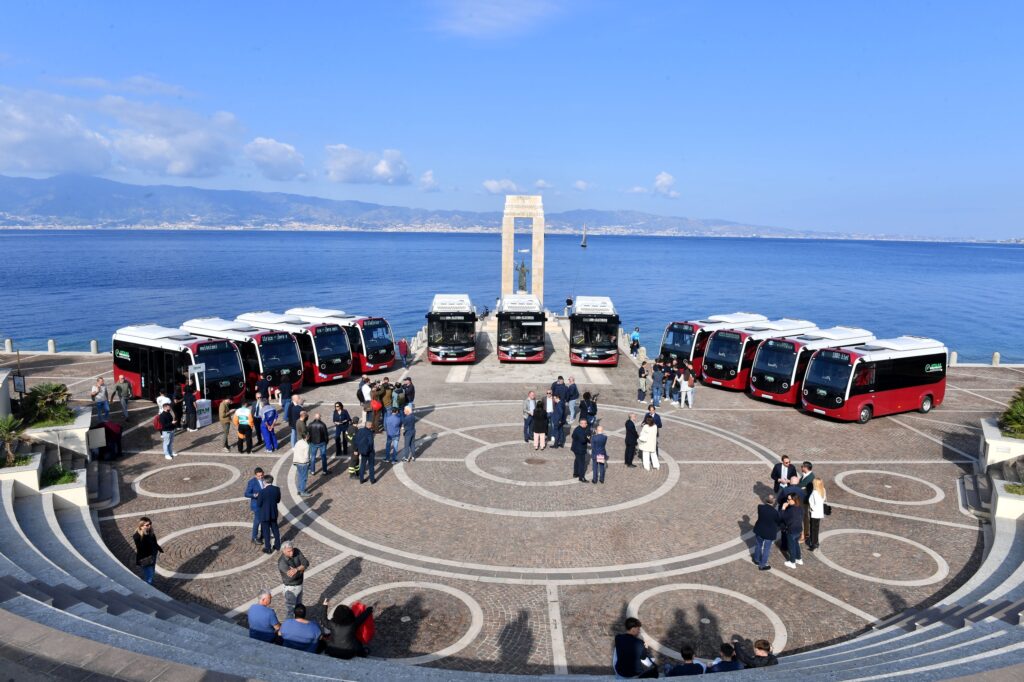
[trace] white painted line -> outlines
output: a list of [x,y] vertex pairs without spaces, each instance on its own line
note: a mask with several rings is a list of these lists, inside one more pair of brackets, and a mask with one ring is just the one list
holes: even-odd
[[[288,459],[288,453],[282,450],[273,453],[264,451],[260,452],[246,453],[242,453],[218,451],[214,452],[195,450],[181,450],[175,451],[174,456],[209,457],[238,458],[245,459],[258,458],[277,458]],[[148,449],[137,451],[126,451],[130,454],[150,454],[163,455],[162,449]]]
[[[316,565],[303,573],[305,579],[321,572],[343,560],[352,556],[350,552],[340,552],[329,559]],[[258,602],[258,596],[236,607],[225,614],[229,618],[233,618],[248,610],[248,608]],[[284,585],[279,585],[271,590],[271,594],[276,596],[284,592]]]
[[188,510],[229,503],[248,502],[247,498],[243,497],[238,497],[220,500],[176,506],[118,514],[98,517],[99,522],[110,521],[123,518],[146,516],[163,513]]
[[[157,573],[166,578],[182,580],[193,580],[214,579],[236,574],[257,566],[267,561],[272,556],[261,552],[259,556],[255,559],[239,566],[223,570],[198,573],[184,573],[170,570],[158,565],[156,569]],[[214,528],[241,528],[251,532],[251,522],[215,522],[183,528],[164,535],[160,538],[163,543],[169,542],[182,535],[192,532]]]
[[[892,472],[870,469],[854,469],[844,471],[833,477],[833,482],[840,488],[851,494],[876,502],[886,504],[912,506],[924,506],[938,503],[945,499],[945,494],[943,490],[934,484],[924,479],[904,473]],[[853,475],[859,473],[872,473],[909,479],[922,484],[934,491],[934,495],[929,499],[921,501],[915,501],[893,500],[872,496],[858,491],[843,482],[844,478],[849,475]]]
[[929,555],[936,565],[936,569],[934,573],[926,578],[905,580],[887,579],[869,575],[848,569],[834,562],[827,557],[820,547],[814,553],[814,557],[822,563],[837,572],[872,583],[885,585],[914,587],[931,585],[941,581],[949,575],[949,564],[935,551],[924,545],[908,538],[890,533],[865,529],[847,528],[826,531],[821,533],[821,538],[839,535],[853,534],[868,535],[886,538],[907,544],[920,550]]
[[977,461],[977,457],[960,449],[946,443],[941,440],[908,425],[894,417],[890,417],[889,421],[896,424],[940,445],[941,446],[963,456],[971,459]]
[[821,460],[816,458],[813,463],[818,464],[863,464],[886,465],[925,464],[935,465],[952,464],[971,464],[976,463],[976,459],[958,459],[954,460],[942,459],[918,460],[906,459],[908,460],[889,460],[873,459],[867,457],[857,460]]
[[[425,418],[420,418],[418,423],[424,423],[447,432],[461,436],[469,440],[471,440],[483,445],[492,445],[489,442],[464,433],[462,429],[447,429],[447,427],[432,421]],[[478,426],[474,428],[481,428]]]
[[857,608],[830,594],[816,588],[808,584],[802,580],[786,573],[782,570],[773,570],[769,572],[774,576],[810,593],[870,623],[878,622],[880,619],[862,610]]
[[470,366],[467,364],[452,366],[445,380],[445,383],[462,383],[466,382]]
[[978,427],[966,424],[960,424],[952,422],[948,422],[910,414],[904,414],[903,418],[909,418],[933,424],[940,424],[962,428],[980,431],[980,427]]
[[954,387],[958,390],[969,394],[974,396],[1000,405],[1006,407],[1008,406],[1008,403],[994,399],[988,397],[967,389]]
[[564,675],[568,674],[567,660],[560,610],[558,587],[552,584],[546,585],[549,623],[551,631],[552,657],[555,675]]
[[[134,492],[138,495],[157,498],[183,498],[202,495],[214,492],[229,486],[241,477],[241,473],[236,467],[226,464],[211,462],[197,462],[166,465],[148,471],[135,478],[131,485]],[[163,473],[170,470],[188,467],[213,467],[227,470],[229,474],[228,480],[210,488],[179,493],[159,493],[146,490],[141,485],[144,480],[153,475]]]
[[891,517],[928,523],[950,527],[960,528],[973,531],[981,532],[982,528],[980,524],[971,525],[947,521],[926,518],[892,512],[862,508],[838,503],[830,503],[831,506],[838,509],[845,509],[851,511]]

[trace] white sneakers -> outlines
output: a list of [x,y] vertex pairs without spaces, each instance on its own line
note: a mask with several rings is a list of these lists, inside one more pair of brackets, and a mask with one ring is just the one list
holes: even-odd
[[796,564],[790,561],[786,561],[784,565],[789,568],[794,569],[795,569],[796,565]]
[[805,562],[801,559],[797,559],[795,562],[796,565],[803,565],[804,563]]
[[172,456],[167,454],[165,454],[164,457],[167,460],[171,460],[172,458]]

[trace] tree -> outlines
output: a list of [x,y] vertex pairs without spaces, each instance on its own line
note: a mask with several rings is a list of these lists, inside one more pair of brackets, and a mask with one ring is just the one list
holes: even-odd
[[13,466],[15,461],[15,449],[20,442],[28,442],[29,439],[24,435],[25,430],[22,420],[16,418],[11,414],[0,419],[0,443],[3,443],[6,456],[6,466]]

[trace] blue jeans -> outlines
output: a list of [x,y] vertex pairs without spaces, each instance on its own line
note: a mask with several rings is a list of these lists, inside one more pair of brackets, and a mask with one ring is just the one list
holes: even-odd
[[282,398],[281,403],[281,411],[279,417],[286,420],[290,418],[288,414],[291,403],[291,397],[287,398]]
[[393,462],[397,463],[398,459],[398,452],[400,437],[399,435],[392,436],[387,434],[386,438],[385,449],[385,462]]
[[661,385],[657,383],[652,387],[652,404],[656,407],[660,406],[661,392]]
[[310,456],[310,472],[315,475],[317,468],[316,466],[317,456],[318,451],[321,458],[322,468],[325,473],[327,470],[327,443],[321,443],[319,444],[310,444],[309,448]]
[[568,404],[568,408],[569,412],[568,423],[572,424],[576,423],[577,419],[578,403],[578,399],[567,400]]
[[604,482],[605,476],[606,462],[598,462],[596,456],[592,456],[592,481],[599,481]]
[[309,466],[308,464],[296,464],[297,484],[298,491],[300,495],[305,495],[308,476]]
[[153,565],[141,567],[142,571],[142,576],[145,582],[152,585],[154,581],[155,571],[155,562]]
[[96,400],[97,417],[100,422],[104,422],[108,421],[110,412],[109,407],[109,401],[103,400]]
[[755,543],[753,559],[760,567],[767,566],[770,553],[774,540],[772,539],[765,539],[755,535]]
[[528,416],[524,417],[523,432],[524,441],[528,442],[532,442],[532,426],[533,416]]
[[371,483],[375,483],[375,451],[371,450],[369,453],[365,454],[360,453],[359,477],[361,483],[365,482],[365,475],[368,469]]
[[404,437],[405,447],[404,452],[405,459],[410,461],[415,458],[415,447],[414,443],[415,439],[415,432],[405,432]]
[[297,441],[297,431],[294,426],[290,430],[290,444],[293,449]]
[[129,415],[128,408],[128,398],[122,398],[120,402],[122,410],[123,417],[126,421]]
[[161,434],[164,456],[173,456],[173,448],[174,430],[169,431],[162,431]]
[[800,560],[802,558],[799,538],[800,540],[800,534],[799,532],[795,534],[787,533],[788,538],[787,541],[787,549],[789,553],[790,559],[792,561]]

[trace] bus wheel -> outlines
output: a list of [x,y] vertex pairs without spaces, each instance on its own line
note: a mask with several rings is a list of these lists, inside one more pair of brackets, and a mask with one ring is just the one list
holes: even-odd
[[923,414],[930,412],[933,406],[933,400],[931,396],[925,396],[923,399],[919,409],[919,412]]
[[858,423],[862,424],[866,424],[872,418],[873,414],[873,409],[870,405],[866,405],[861,408],[858,418]]

